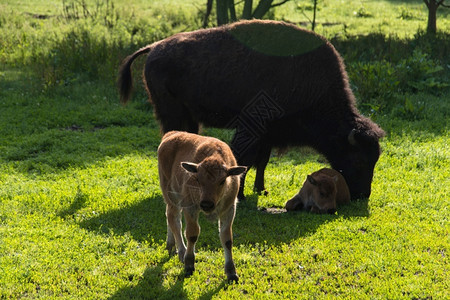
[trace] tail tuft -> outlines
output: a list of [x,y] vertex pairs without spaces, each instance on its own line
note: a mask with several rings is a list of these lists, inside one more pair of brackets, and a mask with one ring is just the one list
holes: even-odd
[[131,55],[125,58],[119,70],[118,84],[120,95],[120,99],[121,103],[125,104],[129,101],[132,91],[133,87],[133,83],[131,71],[131,66],[134,60],[139,56],[150,51],[151,49],[151,45],[140,49]]

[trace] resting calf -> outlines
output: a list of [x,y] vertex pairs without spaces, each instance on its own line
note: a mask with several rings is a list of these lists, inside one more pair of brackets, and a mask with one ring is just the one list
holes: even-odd
[[307,179],[304,183],[300,191],[291,199],[285,204],[287,211],[300,210],[304,210],[319,213],[335,213],[337,205],[348,203],[350,200],[350,193],[344,178],[340,173],[332,169],[324,168],[307,176]]
[[[185,272],[187,276],[193,274],[195,258],[194,250],[200,231],[198,219],[201,210],[211,219],[218,218],[221,243],[224,249],[225,261],[225,270],[228,280],[238,281],[232,256],[232,225],[235,214],[237,194],[239,189],[239,176],[246,171],[245,167],[237,166],[236,160],[227,144],[217,139],[184,132],[172,131],[165,134],[158,149],[158,165],[161,188],[166,206],[167,228],[167,248],[170,253],[174,253],[176,245],[179,258],[185,264]],[[181,211],[183,212],[186,225],[185,235],[187,240],[187,248],[182,235]]]

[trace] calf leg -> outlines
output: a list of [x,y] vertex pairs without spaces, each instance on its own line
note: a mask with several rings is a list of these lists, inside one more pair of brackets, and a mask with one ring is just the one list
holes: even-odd
[[166,248],[169,252],[169,254],[173,254],[175,249],[175,244],[178,251],[179,260],[183,262],[186,250],[186,247],[182,235],[181,209],[175,206],[166,203],[166,209],[167,231],[167,239]]
[[192,275],[195,269],[195,245],[197,241],[200,232],[200,228],[198,224],[198,220],[199,212],[198,210],[194,211],[185,210],[184,213],[186,224],[186,231],[185,233],[187,241],[187,248],[186,253],[184,258],[185,270],[185,275],[188,276]]
[[233,281],[238,282],[238,278],[232,256],[232,246],[233,242],[232,231],[232,224],[234,219],[235,213],[235,206],[233,205],[222,217],[221,215],[219,222],[220,238],[223,249],[224,247],[225,265],[225,272],[227,276],[228,281]]

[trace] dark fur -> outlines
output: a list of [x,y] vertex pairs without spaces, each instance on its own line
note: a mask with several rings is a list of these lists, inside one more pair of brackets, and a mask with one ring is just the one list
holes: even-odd
[[[374,167],[380,155],[379,140],[384,134],[383,130],[369,119],[362,116],[357,110],[353,93],[350,89],[343,61],[333,46],[323,38],[311,32],[280,22],[255,20],[240,22],[221,27],[178,34],[143,48],[124,60],[120,73],[119,82],[122,102],[128,102],[132,87],[130,67],[135,57],[148,52],[144,73],[144,79],[163,132],[182,130],[197,133],[201,123],[206,126],[236,128],[238,132],[231,145],[240,165],[257,166],[255,188],[259,191],[264,190],[264,172],[272,147],[301,146],[311,146],[326,157],[334,169],[340,170],[346,180],[353,198],[370,195]],[[321,41],[322,45],[304,54],[277,56],[264,54],[247,47],[231,35],[230,30],[251,24],[260,24],[266,28],[282,27],[297,30]],[[242,112],[262,91],[283,113],[262,121],[263,129],[256,132],[256,138],[244,152],[238,138],[255,137],[255,131],[235,121],[238,116],[242,117]]]

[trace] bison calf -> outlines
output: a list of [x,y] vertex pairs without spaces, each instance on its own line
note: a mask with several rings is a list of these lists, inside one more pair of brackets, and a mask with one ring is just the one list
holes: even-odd
[[[224,249],[225,259],[225,272],[229,281],[238,281],[232,256],[232,225],[235,213],[237,195],[239,188],[239,176],[246,171],[246,167],[237,166],[236,160],[228,145],[217,139],[184,132],[171,131],[165,134],[158,149],[158,167],[161,187],[166,206],[167,228],[167,248],[170,254],[174,252],[177,247],[179,259],[184,262],[186,276],[193,274],[195,258],[194,250],[200,231],[198,220],[200,211],[204,212],[210,220],[218,218],[221,243]],[[187,240],[187,248],[182,235],[181,211],[183,212],[186,225],[185,235]]]
[[350,193],[344,178],[340,173],[332,169],[324,168],[315,172],[308,176],[299,192],[291,199],[287,202],[285,206],[288,211],[299,210],[304,210],[319,213],[335,213],[337,205],[348,203],[350,200]]

